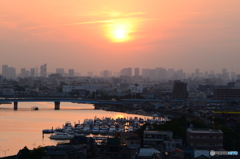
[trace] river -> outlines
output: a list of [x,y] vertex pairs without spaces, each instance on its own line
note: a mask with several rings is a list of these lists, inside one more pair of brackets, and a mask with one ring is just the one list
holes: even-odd
[[[93,104],[88,104],[66,103],[62,102],[60,110],[54,110],[54,103],[48,102],[34,102],[36,103],[28,102],[19,103],[18,104],[18,110],[16,111],[13,110],[13,104],[4,104],[0,105],[0,157],[8,156],[18,154],[16,153],[26,145],[30,150],[39,146],[56,145],[58,141],[49,139],[49,135],[42,135],[42,130],[60,127],[67,121],[70,121],[74,126],[74,123],[82,123],[86,119],[92,119],[96,116],[100,118],[107,117],[115,118],[122,117],[128,118],[131,117],[139,117],[146,118],[146,116],[137,115],[129,114],[118,112],[107,111],[101,110],[95,110]],[[34,111],[31,109],[34,105],[40,109],[36,111]]]

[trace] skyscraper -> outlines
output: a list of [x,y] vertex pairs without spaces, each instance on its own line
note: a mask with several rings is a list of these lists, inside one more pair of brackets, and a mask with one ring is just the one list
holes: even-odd
[[139,68],[135,68],[134,70],[134,74],[136,77],[140,76],[140,72]]
[[121,71],[121,76],[127,76],[131,77],[132,75],[132,68],[123,68]]
[[47,77],[47,64],[43,64],[45,65],[41,65],[40,72],[40,76],[43,77]]
[[69,77],[74,77],[74,69],[69,69],[68,72]]
[[64,76],[64,69],[62,68],[56,68],[56,73],[62,76]]
[[12,67],[8,67],[8,65],[2,65],[2,75],[6,78],[14,78],[12,79],[16,78],[16,69]]
[[173,85],[172,98],[172,99],[181,100],[186,100],[188,97],[187,88],[187,84],[183,82],[182,82],[179,80],[175,80]]
[[21,78],[25,78],[26,76],[26,68],[21,68],[20,78],[21,76]]
[[7,77],[8,75],[7,76],[8,72],[8,65],[2,65],[2,76]]
[[36,68],[31,68],[30,71],[30,75],[31,77],[35,77],[36,76],[35,69]]

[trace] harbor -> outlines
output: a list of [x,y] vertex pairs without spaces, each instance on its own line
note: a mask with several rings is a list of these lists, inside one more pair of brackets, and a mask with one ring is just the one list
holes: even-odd
[[96,116],[92,119],[84,119],[82,123],[81,124],[79,120],[77,124],[75,121],[72,125],[72,123],[68,121],[64,123],[60,129],[59,127],[55,129],[43,129],[42,131],[43,137],[44,139],[44,134],[51,134],[48,138],[55,140],[69,140],[73,138],[75,136],[90,136],[97,140],[106,140],[106,138],[112,137],[116,135],[117,133],[126,132],[131,132],[135,131],[141,127],[142,125],[146,123],[151,124],[161,124],[168,120],[168,118],[158,117],[156,113],[153,117],[147,117],[143,118],[139,117],[121,118],[119,117],[115,119],[110,117],[104,117],[100,118]]
[[[137,117],[139,122],[141,118],[145,121],[150,121],[154,122],[153,118],[154,112],[147,114],[132,113],[128,113],[113,111],[108,111],[99,109],[95,109],[94,105],[90,104],[62,103],[62,109],[58,111],[52,109],[54,103],[48,102],[39,102],[35,103],[29,102],[20,103],[18,111],[13,111],[12,108],[7,105],[1,105],[1,112],[0,112],[2,128],[0,131],[0,135],[1,147],[2,150],[7,149],[6,155],[12,155],[16,154],[19,150],[26,146],[31,149],[36,148],[39,146],[55,145],[61,142],[66,142],[69,140],[53,139],[48,138],[55,133],[51,130],[58,130],[60,131],[67,122],[71,123],[73,130],[82,129],[83,123],[89,120],[94,123],[94,119],[100,118],[99,128],[103,128],[100,133],[100,129],[94,133],[90,132],[86,133],[79,131],[74,134],[80,135],[84,135],[89,136],[96,138],[100,142],[104,138],[110,138],[115,135],[116,131],[113,133],[109,134],[109,129],[111,125],[102,126],[104,122],[103,118],[110,118],[112,122],[112,119],[119,122],[122,117],[122,122],[125,120],[133,119]],[[40,109],[36,111],[32,111],[31,109],[34,105]],[[123,124],[126,125],[124,131],[129,131],[129,129],[127,130],[129,123]],[[48,129],[48,134],[46,133],[42,134],[44,129]],[[168,119],[161,115],[159,122],[162,117],[162,120]],[[0,153],[0,157],[4,157],[4,153]],[[99,123],[99,120],[96,120],[95,123]],[[119,130],[120,128],[121,122],[119,125]],[[89,129],[86,126],[85,129]],[[93,129],[94,124],[92,124]],[[14,144],[17,142],[19,144]]]

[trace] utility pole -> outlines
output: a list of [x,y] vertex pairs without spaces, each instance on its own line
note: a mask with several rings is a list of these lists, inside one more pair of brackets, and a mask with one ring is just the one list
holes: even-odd
[[6,157],[6,152],[10,150],[8,149],[6,150],[0,150],[3,151],[5,154],[4,156]]

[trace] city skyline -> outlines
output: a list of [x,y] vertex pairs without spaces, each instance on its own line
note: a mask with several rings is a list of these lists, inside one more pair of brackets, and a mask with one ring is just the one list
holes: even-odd
[[74,68],[76,72],[99,72],[111,68],[112,71],[118,71],[125,67],[154,68],[157,66],[168,68],[181,69],[187,72],[194,72],[195,68],[202,70],[213,70],[216,72],[221,72],[222,67],[237,73],[240,68],[238,64],[240,45],[240,31],[238,14],[240,14],[240,1],[236,0],[224,1],[215,0],[209,1],[194,1],[188,0],[181,2],[176,0],[164,1],[153,1],[149,4],[142,0],[122,1],[110,1],[105,0],[87,1],[82,0],[76,1],[47,1],[31,2],[26,0],[20,1],[12,0],[14,1],[1,1],[0,12],[0,44],[1,52],[0,65],[7,64],[12,67],[20,69],[25,68],[29,69],[47,62],[49,71],[53,72],[55,68]]
[[52,74],[58,74],[64,77],[84,76],[97,77],[109,78],[110,77],[118,77],[123,76],[136,77],[140,76],[143,78],[148,78],[151,80],[175,79],[198,78],[210,79],[215,78],[220,78],[226,80],[235,80],[240,78],[240,74],[235,73],[231,70],[227,70],[226,68],[222,68],[221,72],[216,72],[213,70],[207,71],[203,71],[199,69],[195,69],[194,72],[185,72],[185,70],[175,70],[171,68],[158,67],[145,69],[147,68],[138,68],[140,67],[132,68],[131,67],[123,68],[116,72],[114,72],[110,70],[103,70],[97,73],[89,71],[91,72],[84,73],[80,72],[76,72],[75,69],[71,69],[57,68],[52,72],[48,70],[48,64],[44,64],[39,67],[38,69],[38,67],[27,69],[22,67],[18,73],[15,68],[7,65],[2,65],[2,71],[1,75],[7,78],[14,78],[12,79],[19,77],[25,78],[26,77],[47,77]]

